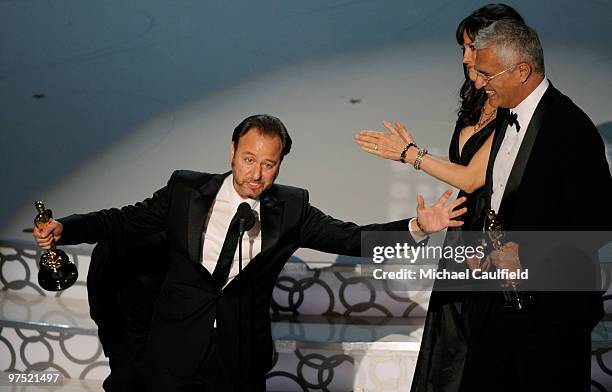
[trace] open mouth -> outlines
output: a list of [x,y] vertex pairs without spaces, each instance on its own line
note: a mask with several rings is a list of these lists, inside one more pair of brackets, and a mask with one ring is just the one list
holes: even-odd
[[249,182],[248,184],[247,182],[248,187],[253,190],[257,190],[261,188],[264,185],[260,183]]

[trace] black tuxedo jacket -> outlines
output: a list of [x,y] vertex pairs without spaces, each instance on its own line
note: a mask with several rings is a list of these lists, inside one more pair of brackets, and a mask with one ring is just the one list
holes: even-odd
[[100,241],[93,250],[87,275],[87,290],[91,317],[98,325],[98,335],[105,354],[108,358],[111,372],[104,381],[103,388],[109,391],[145,391],[151,378],[145,360],[145,356],[155,302],[165,278],[168,267],[168,254],[164,232],[151,236],[147,236],[140,241],[132,241],[129,248],[119,248],[106,241]]
[[157,297],[158,292],[165,277],[168,266],[168,253],[164,233],[159,233],[131,243],[129,248],[120,248],[111,243],[100,240],[93,250],[87,275],[87,291],[91,317],[98,326],[98,335],[105,353],[108,357],[114,348],[119,345],[125,344],[125,332],[135,328],[126,328],[126,323],[133,321],[134,315],[125,313],[125,307],[121,303],[121,297],[125,291],[132,290],[144,291],[143,295],[149,293],[149,297],[129,298],[141,301],[131,306],[140,310],[144,307],[150,307]]
[[[523,127],[520,131],[526,133],[509,177],[498,213],[505,230],[515,233],[529,231],[609,231],[612,227],[612,209],[608,206],[612,196],[612,180],[605,156],[604,144],[596,128],[586,114],[569,99],[550,84],[538,105],[527,128]],[[604,314],[600,292],[557,292],[535,292],[536,302],[534,309],[525,317],[532,323],[590,330]],[[568,258],[566,263],[559,263],[559,257],[532,257],[527,248],[524,253],[520,250],[521,264],[532,271],[544,279],[549,274],[565,269],[571,274],[590,273],[591,260],[579,260]],[[498,304],[493,305],[495,299],[500,300],[501,295],[478,295],[478,306],[471,319],[470,332],[476,338],[487,318],[496,313]],[[491,195],[493,165],[505,133],[505,126],[495,136],[488,164],[486,185]],[[536,243],[533,248],[543,248],[546,244]]]
[[[117,209],[104,210],[83,215],[72,215],[60,220],[64,225],[62,243],[69,244],[109,240],[120,247],[145,234],[166,231],[169,250],[169,266],[167,276],[156,304],[150,333],[150,349],[154,368],[179,376],[189,376],[195,373],[203,358],[212,335],[213,321],[217,323],[217,346],[230,377],[259,377],[270,369],[273,353],[269,309],[274,284],[287,259],[301,246],[325,252],[355,256],[361,254],[361,233],[365,231],[408,231],[408,220],[363,226],[334,219],[309,204],[307,190],[275,184],[261,196],[262,250],[222,291],[217,289],[211,275],[201,263],[203,225],[217,193],[227,173],[223,175],[176,170],[165,187],[143,202]],[[242,364],[237,363],[240,356]]]

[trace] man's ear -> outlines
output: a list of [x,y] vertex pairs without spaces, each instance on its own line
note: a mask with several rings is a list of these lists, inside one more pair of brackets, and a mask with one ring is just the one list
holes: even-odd
[[532,68],[531,67],[528,63],[524,62],[523,62],[518,65],[518,66],[520,74],[520,79],[521,83],[525,83],[528,79],[532,72]]
[[234,157],[235,151],[235,145],[233,141],[230,145],[230,162],[232,162]]

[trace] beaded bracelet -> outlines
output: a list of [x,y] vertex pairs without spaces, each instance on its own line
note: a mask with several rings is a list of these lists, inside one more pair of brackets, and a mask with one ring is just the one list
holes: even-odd
[[406,163],[405,160],[407,152],[410,147],[414,147],[418,148],[418,147],[415,143],[411,142],[405,147],[400,156],[400,162],[405,163]]
[[423,229],[423,228],[420,223],[418,219],[418,216],[416,219],[416,224],[419,230],[427,235],[431,234],[429,233]]

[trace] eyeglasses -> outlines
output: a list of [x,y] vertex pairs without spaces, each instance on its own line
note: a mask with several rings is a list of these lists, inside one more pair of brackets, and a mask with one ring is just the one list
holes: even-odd
[[480,75],[485,81],[485,85],[489,83],[490,81],[503,74],[507,72],[512,70],[516,65],[517,64],[514,64],[495,74],[491,76],[487,76],[480,72],[475,68],[474,69],[476,73],[477,79]]

